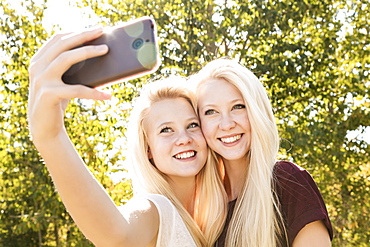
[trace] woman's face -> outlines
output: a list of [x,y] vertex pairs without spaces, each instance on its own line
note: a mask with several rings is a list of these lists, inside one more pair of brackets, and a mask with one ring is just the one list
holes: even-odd
[[199,115],[201,122],[202,130],[208,145],[217,153],[222,156],[224,161],[240,161],[245,158],[246,154],[250,150],[251,140],[251,129],[247,111],[244,100],[240,92],[235,86],[223,79],[212,79],[203,83],[198,90],[198,105]]
[[205,140],[201,131],[198,118],[189,102],[182,98],[160,100],[152,105],[147,116],[146,128],[148,136],[149,152],[148,156],[153,159],[154,163],[159,170],[173,179],[177,177],[192,177],[199,173],[205,164],[207,157],[207,148]]

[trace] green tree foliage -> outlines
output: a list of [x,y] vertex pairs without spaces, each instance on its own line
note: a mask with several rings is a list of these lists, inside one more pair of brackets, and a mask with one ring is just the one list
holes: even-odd
[[[99,18],[100,23],[112,25],[145,15],[151,16],[157,20],[161,51],[162,65],[153,78],[175,73],[188,76],[199,70],[204,63],[218,57],[229,56],[237,59],[260,77],[268,90],[274,108],[282,139],[281,157],[295,162],[309,171],[315,179],[326,201],[335,231],[333,246],[368,246],[370,242],[369,230],[370,146],[361,135],[370,124],[369,72],[370,64],[370,7],[367,0],[319,0],[292,1],[288,0],[246,0],[190,1],[138,0],[134,1],[98,0],[80,0],[73,4],[81,8],[91,8]],[[0,169],[1,183],[0,245],[8,246],[89,246],[87,242],[70,219],[54,189],[50,178],[37,153],[29,140],[26,119],[27,85],[27,68],[29,59],[50,34],[43,29],[42,24],[44,5],[22,0],[25,13],[19,13],[4,3],[1,7],[1,54],[3,58],[1,71],[0,116],[0,150],[2,162]],[[122,169],[125,123],[128,112],[125,108],[136,94],[137,90],[150,76],[111,87],[117,98],[109,103],[98,103],[76,100],[69,107],[66,122],[73,141],[88,165],[118,204],[123,203],[131,196],[130,183],[125,179],[119,184],[113,183],[108,175]]]
[[[30,139],[27,125],[28,69],[29,61],[32,56],[45,40],[51,35],[42,28],[42,20],[45,7],[44,3],[38,4],[32,1],[24,1],[21,9],[14,10],[10,5],[3,3],[0,9],[1,17],[1,54],[2,58],[0,84],[0,152],[1,156],[0,175],[0,203],[1,207],[0,220],[0,246],[89,246],[90,244],[80,232],[65,209],[54,187],[48,172]],[[131,195],[130,183],[123,178],[120,184],[114,185],[112,181],[108,175],[117,170],[117,162],[124,159],[122,155],[122,150],[112,147],[120,145],[116,141],[124,138],[124,121],[117,123],[120,119],[119,115],[124,119],[125,111],[115,117],[109,114],[114,111],[113,106],[109,108],[101,103],[85,102],[75,100],[69,107],[66,119],[66,125],[73,141],[80,152],[82,157],[93,171],[98,180],[106,187],[117,204],[124,203]],[[130,101],[134,91],[131,86],[125,88],[122,100]],[[102,114],[97,114],[97,108],[101,109]]]

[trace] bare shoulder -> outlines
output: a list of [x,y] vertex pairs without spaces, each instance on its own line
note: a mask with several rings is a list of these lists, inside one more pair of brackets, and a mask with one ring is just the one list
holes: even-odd
[[147,198],[141,197],[135,197],[130,200],[124,205],[119,207],[119,208],[122,213],[125,212],[147,213],[158,213],[156,206],[149,200]]
[[153,223],[149,225],[157,225],[157,229],[159,225],[159,214],[157,209],[155,205],[149,200],[145,198],[133,198],[123,206],[119,207],[119,209],[122,214],[130,224]]
[[128,229],[131,229],[127,233],[128,239],[130,243],[126,242],[126,246],[147,246],[151,243],[156,240],[158,233],[160,220],[158,211],[156,207],[150,200],[143,198],[134,198],[124,205],[119,207],[120,212],[126,220],[129,226]]

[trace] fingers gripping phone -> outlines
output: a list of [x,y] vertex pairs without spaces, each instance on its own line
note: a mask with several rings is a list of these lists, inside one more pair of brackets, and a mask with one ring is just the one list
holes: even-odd
[[108,85],[137,78],[154,72],[158,69],[160,62],[155,21],[149,17],[143,17],[133,21],[114,27],[109,30],[104,32],[100,37],[92,41],[86,43],[83,45],[93,45],[106,44],[109,48],[108,53],[102,56],[88,59],[80,62],[73,65],[63,74],[62,79],[66,84],[82,84],[94,88]]

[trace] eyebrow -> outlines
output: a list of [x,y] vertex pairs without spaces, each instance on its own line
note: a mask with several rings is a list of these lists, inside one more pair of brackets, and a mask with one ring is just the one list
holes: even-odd
[[[171,121],[165,121],[167,122],[163,122],[159,124],[157,128],[160,128],[162,126],[169,125],[175,122]],[[196,117],[190,117],[185,120],[187,122],[193,121],[195,120],[199,122],[199,121],[198,117],[194,116]]]
[[[243,101],[244,103],[244,99],[242,98],[239,98],[235,99],[227,103],[233,104],[239,101]],[[214,104],[210,103],[211,104],[206,104],[201,108],[199,109],[203,109],[207,107],[215,107],[218,105]]]

